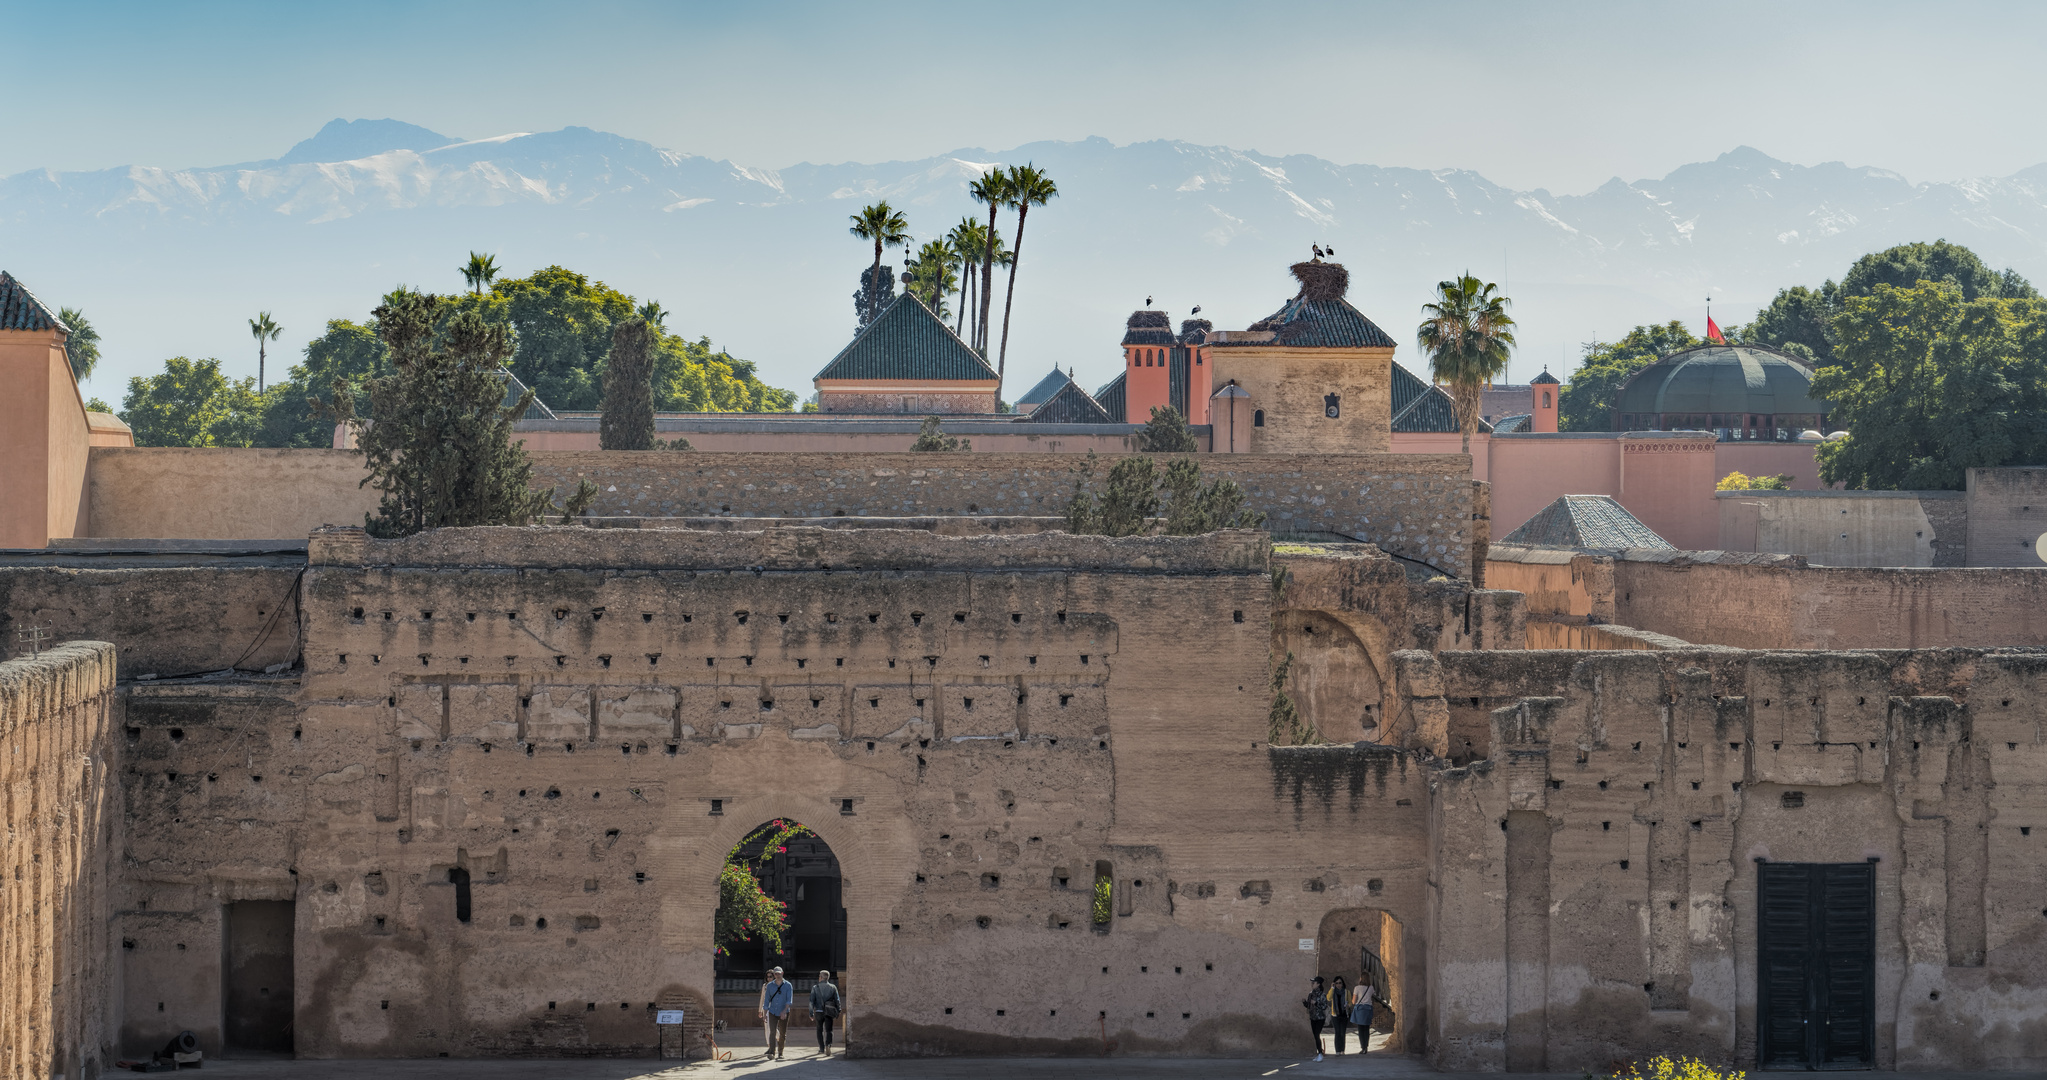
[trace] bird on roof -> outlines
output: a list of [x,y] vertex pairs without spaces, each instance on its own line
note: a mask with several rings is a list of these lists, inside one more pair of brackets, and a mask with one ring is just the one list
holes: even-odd
[[1324,255],[1333,257],[1335,253],[1333,246],[1325,245],[1323,247]]
[[1323,256],[1324,252],[1320,245],[1310,245],[1313,249],[1314,261],[1320,261]]
[[1196,305],[1191,309],[1190,314],[1198,314],[1202,309],[1200,305]]
[[1154,301],[1152,296],[1148,295],[1145,302],[1148,309],[1152,305]]

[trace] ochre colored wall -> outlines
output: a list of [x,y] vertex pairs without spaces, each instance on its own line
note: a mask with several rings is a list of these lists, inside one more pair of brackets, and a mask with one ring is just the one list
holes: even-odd
[[362,455],[349,451],[310,449],[93,447],[91,451],[90,498],[94,536],[124,538],[243,539],[300,538],[324,524],[359,525],[378,503],[376,491],[358,486],[364,475]]
[[0,548],[42,548],[49,538],[84,535],[90,518],[83,492],[89,436],[84,408],[64,352],[62,332],[0,330],[0,384],[8,388],[0,398]]
[[[1714,484],[1732,470],[1754,475],[1792,474],[1794,490],[1819,489],[1814,444],[1714,443],[1703,433],[1567,433],[1550,435],[1508,434],[1487,440],[1488,478],[1493,484],[1493,535],[1504,537],[1563,494],[1610,495],[1674,545],[1691,550],[1713,550],[1720,542],[1719,511],[1714,501]],[[1671,449],[1706,442],[1710,452]],[[1635,446],[1623,466],[1622,445]]]
[[116,894],[119,806],[110,706],[115,684],[114,647],[102,642],[74,641],[0,664],[0,863],[6,878],[0,889],[0,1076],[12,1080],[96,1076],[111,1072],[114,1054],[108,1013],[117,983],[108,976],[114,945],[108,934]]
[[1565,494],[1594,494],[1617,495],[1620,489],[1618,440],[1604,435],[1586,436],[1566,434],[1539,438],[1513,435],[1495,436],[1488,441],[1488,476],[1491,484],[1493,534],[1496,539],[1507,535],[1556,499]]
[[[1392,453],[1455,455],[1464,453],[1461,434],[1454,433],[1414,433],[1390,432],[1390,447]],[[1476,432],[1472,437],[1470,454],[1475,480],[1489,482],[1491,458],[1489,450],[1490,435]]]
[[[851,454],[907,452],[917,437],[913,434],[873,433],[855,430],[836,432],[788,431],[712,432],[663,430],[656,433],[663,439],[686,438],[693,451],[747,453],[826,453]],[[1119,428],[1097,434],[1046,434],[1032,429],[1039,426],[1019,423],[995,435],[982,431],[961,433],[976,452],[1100,454],[1123,454],[1132,451],[1132,439]],[[522,430],[516,436],[529,451],[595,451],[601,448],[597,431]]]
[[[1265,425],[1252,431],[1251,448],[1256,453],[1314,454],[1387,453],[1390,449],[1390,371],[1394,349],[1348,349],[1279,347],[1258,345],[1217,345],[1209,348],[1210,394],[1233,381],[1250,393],[1253,409],[1265,412]],[[1339,419],[1331,420],[1325,416],[1324,395],[1333,392],[1341,396]]]
[[907,381],[896,385],[885,381],[852,383],[818,380],[816,384],[821,413],[892,414],[922,415],[935,414],[989,414],[995,412],[998,394],[996,386],[991,382],[968,390],[955,384],[937,384]]
[[1942,543],[1958,550],[1964,545],[1961,536],[1944,536],[1927,511],[1927,504],[1961,504],[1962,493],[1858,492],[1720,492],[1716,497],[1721,520],[1720,550],[1802,555],[1815,566],[1928,567],[1937,565]]

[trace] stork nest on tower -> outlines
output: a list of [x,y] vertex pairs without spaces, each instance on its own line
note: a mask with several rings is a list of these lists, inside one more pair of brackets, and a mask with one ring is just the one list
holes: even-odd
[[1295,299],[1315,301],[1341,299],[1347,294],[1348,272],[1342,264],[1317,261],[1303,261],[1291,265],[1290,270],[1300,283],[1302,289]]

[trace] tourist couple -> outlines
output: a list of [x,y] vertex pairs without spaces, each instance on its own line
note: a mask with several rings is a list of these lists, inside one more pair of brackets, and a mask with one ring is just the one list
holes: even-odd
[[[758,1015],[763,1019],[767,1036],[766,1057],[782,1059],[788,1020],[793,1001],[793,984],[783,978],[783,968],[777,966],[772,969],[763,985]],[[811,1017],[815,1020],[819,1055],[830,1057],[834,1021],[843,1011],[843,1001],[829,970],[820,971],[810,993],[809,1009]]]
[[1334,975],[1333,986],[1325,986],[1325,979],[1320,974],[1313,978],[1309,995],[1301,1002],[1307,1011],[1312,1033],[1315,1061],[1323,1060],[1322,1035],[1325,1025],[1333,1018],[1335,1027],[1335,1054],[1344,1055],[1347,1029],[1356,1026],[1360,1055],[1368,1052],[1371,1026],[1377,992],[1371,971],[1367,970],[1355,988],[1347,987],[1344,975]]

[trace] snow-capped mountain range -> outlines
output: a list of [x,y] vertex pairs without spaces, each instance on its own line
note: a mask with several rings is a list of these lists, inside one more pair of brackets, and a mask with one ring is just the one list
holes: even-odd
[[453,291],[469,250],[494,253],[511,276],[557,262],[669,307],[671,330],[711,339],[758,363],[769,382],[801,390],[852,333],[852,293],[872,248],[847,234],[847,215],[884,196],[905,211],[920,243],[976,211],[965,185],[984,168],[1031,160],[1055,178],[1062,195],[1028,219],[1010,347],[1012,393],[1057,363],[1098,384],[1117,371],[1122,320],[1149,296],[1179,319],[1196,303],[1220,327],[1242,326],[1274,310],[1293,292],[1284,267],[1321,242],[1353,271],[1352,301],[1405,342],[1435,280],[1468,269],[1507,286],[1523,329],[1513,377],[1524,380],[1545,365],[1567,373],[1582,342],[1674,316],[1701,325],[1708,295],[1721,322],[1743,322],[1780,287],[1837,277],[1856,256],[1897,242],[1945,237],[2047,285],[2047,164],[2001,178],[1915,184],[1880,168],[1792,165],[1745,146],[1654,180],[1614,181],[1582,196],[1505,189],[1470,171],[1388,168],[1165,141],[1116,146],[1102,139],[959,151],[918,161],[760,168],[683,153],[583,127],[461,141],[399,121],[336,121],[276,159],[209,168],[133,166],[89,172],[32,171],[0,179],[0,262],[51,304],[83,307],[102,333],[106,359],[87,391],[117,402],[125,377],[157,370],[166,355],[220,356],[236,374],[255,372],[246,318],[268,309],[288,328],[272,359],[278,373],[328,318],[360,318],[395,283]]

